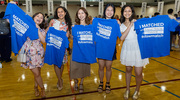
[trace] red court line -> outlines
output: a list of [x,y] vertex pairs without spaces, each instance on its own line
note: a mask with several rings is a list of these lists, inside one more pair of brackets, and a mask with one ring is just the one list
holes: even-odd
[[[44,99],[50,99],[59,98],[71,96],[83,95],[84,94],[94,93],[98,92],[97,89],[96,91],[92,91],[80,93],[76,93],[64,95],[59,96],[47,97]],[[176,81],[180,81],[180,79],[171,79],[173,80],[160,81],[156,82],[148,83],[141,84],[141,86],[149,85],[154,84],[163,83]],[[127,87],[125,86],[123,87],[111,88],[111,90],[125,89]],[[132,87],[136,87],[136,85],[131,85],[133,86],[129,86]],[[43,100],[41,99],[31,99],[34,100]]]
[[167,56],[178,60],[180,60],[180,59],[177,58],[172,56]]

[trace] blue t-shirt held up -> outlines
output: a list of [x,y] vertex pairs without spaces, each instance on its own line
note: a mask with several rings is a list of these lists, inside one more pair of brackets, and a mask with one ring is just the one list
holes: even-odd
[[95,33],[96,49],[96,57],[101,59],[112,60],[113,58],[114,52],[115,50],[117,37],[121,37],[120,27],[116,19],[108,19],[94,18],[93,21],[93,30]]
[[179,24],[176,20],[172,19],[170,19],[168,15],[158,15],[158,16],[150,18],[146,18],[138,19],[135,23],[135,29],[138,36],[138,41],[140,49],[142,59],[146,58],[155,57],[159,57],[166,56],[170,54],[170,31],[175,31],[175,29]]
[[31,40],[33,40],[40,38],[38,36],[38,28],[36,28],[36,25],[33,19],[28,15],[20,8],[16,5],[14,4],[8,3],[5,13],[4,19],[9,19],[10,23],[11,34],[12,50],[16,55],[18,52],[19,51],[26,40],[28,36]]
[[82,63],[96,63],[95,48],[94,37],[93,39],[94,35],[93,32],[92,25],[74,25],[76,26],[72,27],[73,43],[72,61],[74,61]]
[[65,52],[66,48],[68,48],[69,44],[68,38],[66,36],[66,32],[64,31],[57,30],[52,27],[50,27],[47,33],[46,38],[45,40],[47,44],[46,45],[46,50],[45,54],[44,63],[46,63],[50,65],[55,64],[53,65],[57,65],[60,69],[63,61],[63,59]]

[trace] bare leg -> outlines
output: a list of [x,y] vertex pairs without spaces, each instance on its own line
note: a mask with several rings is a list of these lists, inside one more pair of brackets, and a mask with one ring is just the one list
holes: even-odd
[[61,79],[61,85],[59,85],[63,87],[63,81],[62,77],[64,68],[64,65],[62,65],[60,69],[61,71],[61,75],[60,73],[61,77],[60,75]]
[[180,46],[180,37],[179,35],[178,45]]
[[74,79],[74,84],[75,82],[74,89],[76,92],[78,89],[78,79]]
[[110,82],[110,80],[112,73],[111,67],[112,65],[112,61],[108,60],[104,61],[106,62],[106,78],[107,82]]
[[[45,90],[43,85],[43,81],[41,76],[41,71],[40,71],[40,68],[34,68],[34,69],[31,69],[32,72],[34,76],[34,78],[36,82],[35,82],[35,84],[38,84],[40,86],[41,89],[41,95],[44,98],[45,97]],[[38,97],[39,93],[36,94],[35,95],[37,95]],[[36,92],[39,92],[38,90],[36,90]],[[36,89],[38,89],[36,88]]]
[[84,78],[81,78],[81,80],[79,86],[79,91],[80,93],[84,92],[83,84]]
[[105,60],[101,59],[98,59],[99,63],[98,61],[99,65],[99,71],[98,69],[100,79],[100,83],[98,88],[98,92],[102,92],[103,90],[103,84],[104,72]]
[[133,67],[130,66],[126,66],[126,87],[127,89],[126,90],[130,91],[130,86],[131,78]]
[[172,44],[174,44],[175,46],[176,35],[173,34],[172,37]]
[[133,67],[129,66],[126,66],[126,75],[125,73],[126,79],[126,90],[124,94],[124,99],[127,100],[128,100],[130,92],[130,86],[131,78]]
[[143,67],[135,67],[135,71],[136,79],[136,90],[134,90],[139,92],[142,81],[143,77],[142,76]]
[[62,84],[59,83],[62,83],[61,76],[61,68],[57,67],[59,66],[54,65],[54,69],[57,77],[58,79],[58,85],[57,83],[58,86],[56,87],[60,87],[57,89],[61,90],[62,88]]
[[80,84],[83,84],[84,78],[81,78]]
[[105,60],[101,59],[97,60],[99,61],[99,72],[100,82],[103,82],[104,74],[104,72]]
[[33,68],[35,69],[31,69],[32,72],[34,76],[34,78],[36,81],[36,82],[40,87],[41,88],[45,87],[43,85],[43,81],[38,68]]

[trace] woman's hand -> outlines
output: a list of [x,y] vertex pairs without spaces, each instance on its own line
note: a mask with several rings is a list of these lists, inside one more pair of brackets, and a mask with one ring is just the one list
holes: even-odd
[[16,2],[12,1],[11,1],[8,3],[16,4]]
[[40,29],[40,26],[36,24],[36,28]]
[[134,19],[130,22],[132,23],[136,22],[136,19]]
[[136,19],[132,19],[134,20],[131,20],[131,25],[135,24],[133,23],[136,22]]

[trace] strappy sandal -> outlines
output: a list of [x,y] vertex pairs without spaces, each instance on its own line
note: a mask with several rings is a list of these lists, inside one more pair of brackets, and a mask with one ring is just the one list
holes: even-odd
[[41,88],[41,96],[42,98],[46,98],[45,92],[45,88],[43,88],[45,87]]
[[34,86],[35,93],[34,93],[37,98],[40,94],[38,88],[39,87]]
[[84,91],[83,84],[79,84],[79,93],[83,93]]
[[111,92],[110,83],[111,82],[106,82],[106,92],[107,94]]
[[103,92],[103,82],[100,82],[99,86],[98,87],[98,92],[101,92],[99,93]]

